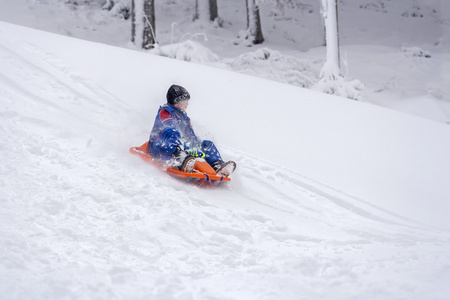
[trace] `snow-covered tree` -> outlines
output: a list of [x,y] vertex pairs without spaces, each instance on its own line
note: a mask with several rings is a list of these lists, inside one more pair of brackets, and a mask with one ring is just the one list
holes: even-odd
[[337,0],[321,0],[322,4],[322,10],[325,27],[326,51],[326,60],[320,73],[319,80],[315,87],[316,89],[329,94],[334,94],[352,99],[359,100],[360,96],[360,92],[364,86],[359,80],[354,80],[347,82],[341,74],[340,65],[339,42],[338,22],[337,13]]
[[132,0],[131,10],[132,20],[132,40],[135,44],[143,49],[150,49],[154,47],[156,43],[155,26],[155,17],[154,0]]
[[322,10],[325,27],[326,51],[326,62],[322,70],[323,76],[332,77],[336,77],[340,75],[340,66],[339,43],[338,23],[337,16],[337,0],[322,0]]
[[194,19],[196,19],[215,22],[213,21],[219,20],[217,1],[218,0],[196,0],[195,3],[195,14]]
[[235,41],[235,44],[243,43],[247,45],[247,46],[251,46],[255,44],[260,44],[264,42],[264,39],[261,27],[261,21],[259,11],[259,7],[256,2],[256,0],[246,0],[247,24],[247,29],[239,32],[237,41]]

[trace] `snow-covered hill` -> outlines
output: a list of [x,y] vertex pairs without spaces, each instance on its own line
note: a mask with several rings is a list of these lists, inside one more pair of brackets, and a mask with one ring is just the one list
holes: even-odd
[[[344,299],[446,299],[450,292],[448,287],[450,259],[448,180],[450,176],[450,130],[448,126],[358,102],[350,101],[300,88],[211,68],[55,35],[0,22],[0,153],[2,160],[0,167],[0,292],[3,299]],[[189,114],[199,135],[213,139],[219,144],[225,157],[237,161],[239,166],[231,184],[211,189],[199,188],[176,180],[128,154],[128,148],[146,141],[157,107],[162,104],[168,86],[173,83],[181,84],[191,92],[192,98]]]

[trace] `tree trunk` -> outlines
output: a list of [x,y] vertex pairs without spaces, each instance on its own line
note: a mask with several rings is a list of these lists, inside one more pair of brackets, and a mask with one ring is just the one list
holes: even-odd
[[248,1],[250,0],[246,0],[246,9],[247,25],[247,30],[250,26],[250,24],[249,15],[250,15],[249,10],[249,6]]
[[218,10],[217,0],[209,0],[209,9],[210,21],[215,21],[218,17],[219,19]]
[[208,20],[213,22],[214,21],[219,18],[218,13],[218,11],[217,0],[196,0],[195,5],[195,11],[194,20]]
[[326,59],[327,71],[336,74],[336,75],[340,73],[339,40],[338,32],[337,7],[337,0],[322,0],[323,10],[323,16],[325,25],[326,47]]
[[259,8],[255,0],[246,0],[247,8],[247,29],[252,43],[255,44],[260,44],[264,42],[263,34],[262,33],[260,16],[259,12]]
[[143,49],[149,49],[154,48],[156,43],[155,26],[155,17],[154,0],[132,0],[131,6],[132,24],[132,39],[133,43],[137,45]]

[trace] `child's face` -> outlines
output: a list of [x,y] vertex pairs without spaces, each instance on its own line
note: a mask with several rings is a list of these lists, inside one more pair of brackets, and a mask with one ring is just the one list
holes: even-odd
[[187,108],[189,104],[189,100],[184,100],[186,101],[182,101],[174,105],[176,107],[182,111],[182,112],[186,112]]

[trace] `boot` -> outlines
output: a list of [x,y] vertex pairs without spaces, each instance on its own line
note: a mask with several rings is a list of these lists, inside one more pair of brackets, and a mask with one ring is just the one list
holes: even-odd
[[213,162],[211,165],[216,172],[218,176],[220,176],[229,177],[235,170],[237,166],[235,162],[233,161],[224,162],[219,160],[220,161]]
[[180,168],[181,171],[188,173],[192,173],[194,169],[195,165],[195,157],[191,156],[187,156]]
[[187,155],[182,147],[183,146],[177,146],[170,160],[167,165],[170,167],[174,168],[181,169],[182,166],[184,162],[187,157]]

